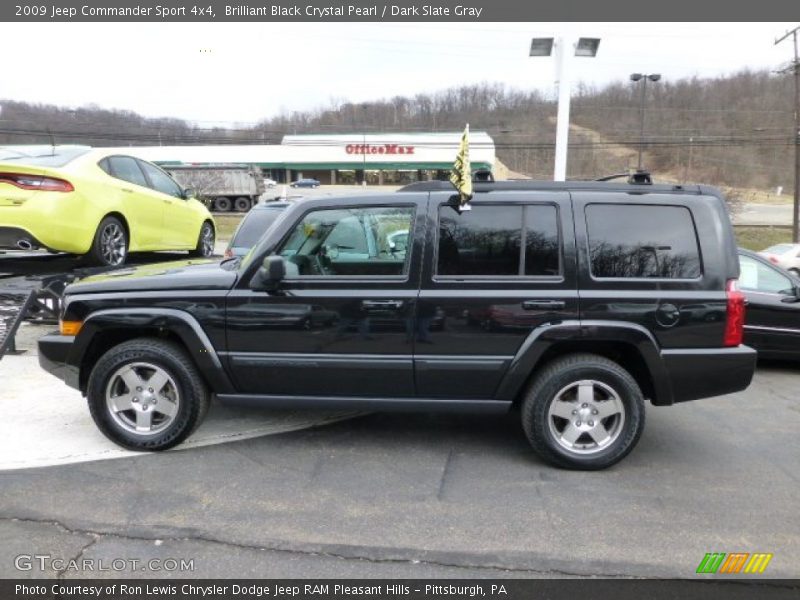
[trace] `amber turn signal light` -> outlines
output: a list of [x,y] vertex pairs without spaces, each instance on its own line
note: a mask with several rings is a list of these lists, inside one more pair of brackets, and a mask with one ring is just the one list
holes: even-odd
[[69,321],[59,320],[59,330],[61,335],[65,335],[72,336],[77,335],[80,330],[82,326],[82,321]]

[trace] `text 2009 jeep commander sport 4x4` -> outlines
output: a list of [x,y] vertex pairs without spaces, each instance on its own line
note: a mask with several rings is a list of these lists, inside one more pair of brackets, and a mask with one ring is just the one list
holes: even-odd
[[564,468],[599,469],[616,463],[634,447],[645,425],[644,398],[659,406],[743,390],[751,383],[756,353],[741,344],[745,298],[737,289],[738,259],[725,202],[712,188],[587,182],[505,182],[476,184],[470,211],[460,211],[453,191],[433,181],[390,194],[310,199],[289,207],[244,260],[156,265],[89,278],[66,288],[60,335],[47,335],[39,341],[40,365],[86,395],[93,419],[108,438],[129,449],[162,450],[182,442],[201,422],[213,393],[222,401],[285,407],[355,407],[372,410],[457,410],[499,413],[519,404],[524,432],[539,456]]

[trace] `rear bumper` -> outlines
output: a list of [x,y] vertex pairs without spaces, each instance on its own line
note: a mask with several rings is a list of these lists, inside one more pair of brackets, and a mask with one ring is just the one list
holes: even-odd
[[79,390],[79,371],[75,366],[67,364],[67,358],[74,342],[74,336],[64,336],[56,334],[48,334],[39,339],[38,344],[38,350],[39,364],[43,369],[62,380],[71,387]]
[[0,249],[8,249],[25,250],[29,249],[19,245],[20,241],[26,242],[30,244],[31,248],[39,248],[44,245],[32,234],[24,228],[8,226],[0,226]]
[[4,247],[12,247],[20,239],[13,236],[21,232],[37,246],[59,251],[80,254],[86,253],[90,249],[100,215],[99,211],[89,205],[75,192],[70,193],[52,192],[35,192],[18,207],[0,206],[0,227],[7,230],[10,235],[2,238],[8,237],[11,244]]
[[750,384],[755,370],[757,354],[755,350],[747,346],[741,345],[733,348],[684,350],[665,350],[661,352],[672,388],[672,399],[674,403],[716,396],[737,392],[746,389]]

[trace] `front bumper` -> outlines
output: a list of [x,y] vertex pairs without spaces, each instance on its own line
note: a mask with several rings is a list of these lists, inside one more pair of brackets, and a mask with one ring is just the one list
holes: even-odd
[[746,389],[750,384],[755,370],[757,354],[755,350],[747,346],[741,345],[733,348],[662,350],[662,355],[671,384],[673,402],[681,402],[733,393]]
[[74,336],[65,336],[57,334],[48,334],[38,340],[38,350],[39,364],[43,369],[62,380],[68,385],[76,389],[80,389],[79,380],[79,369],[75,366],[68,364],[67,360],[74,341]]

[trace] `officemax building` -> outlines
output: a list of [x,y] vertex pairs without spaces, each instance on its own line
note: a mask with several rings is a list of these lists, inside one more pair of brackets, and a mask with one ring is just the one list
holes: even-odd
[[[322,184],[352,184],[365,182],[369,185],[396,185],[448,177],[459,149],[462,132],[443,132],[439,133],[387,133],[286,135],[278,145],[161,146],[126,148],[126,152],[161,165],[200,165],[245,164],[260,168],[264,175],[280,183],[288,183],[304,178],[318,179]],[[470,132],[470,157],[472,170],[492,169],[495,163],[495,149],[493,139],[485,132]]]

